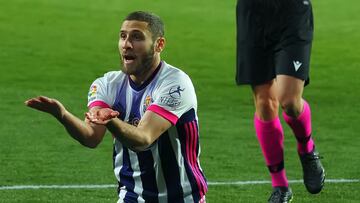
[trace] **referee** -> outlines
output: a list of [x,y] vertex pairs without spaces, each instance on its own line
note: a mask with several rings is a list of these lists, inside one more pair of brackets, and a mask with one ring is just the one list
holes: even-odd
[[273,190],[268,202],[290,202],[293,195],[288,183],[284,166],[284,148],[283,143],[284,135],[278,114],[279,106],[282,110],[282,117],[291,128],[297,141],[297,150],[302,164],[304,183],[307,190],[313,194],[319,193],[323,188],[325,177],[325,172],[321,162],[312,137],[311,120],[311,113],[309,103],[302,97],[304,86],[309,85],[309,75],[311,48],[313,37],[313,18],[311,2],[307,0],[238,0],[236,9],[237,31],[237,55],[236,84],[241,85],[250,85],[252,89],[256,111],[254,117],[254,125],[259,143],[271,176]]

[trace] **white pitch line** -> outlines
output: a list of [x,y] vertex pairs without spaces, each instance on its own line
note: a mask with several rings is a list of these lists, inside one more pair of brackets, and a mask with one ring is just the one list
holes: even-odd
[[107,188],[114,188],[117,186],[113,184],[109,184],[99,185],[95,184],[93,185],[23,185],[5,186],[0,186],[0,190],[18,190],[37,189],[88,189]]
[[[88,189],[115,188],[118,186],[114,184],[102,184],[104,185],[95,184],[93,185],[22,185],[4,186],[0,186],[0,190],[19,190],[40,189]],[[214,181],[216,182],[210,181],[209,180],[208,185],[254,185],[265,184],[269,184],[272,182],[268,181],[257,180],[255,181]],[[324,182],[331,183],[360,183],[360,179],[328,179]],[[289,183],[303,183],[303,180],[289,180]]]
[[[257,181],[241,181],[217,182],[208,182],[208,185],[252,185],[265,184],[269,184],[272,182],[270,181],[265,181],[259,180]],[[355,183],[360,182],[360,179],[326,179],[325,182],[328,183]],[[303,183],[303,180],[288,180],[289,183]]]

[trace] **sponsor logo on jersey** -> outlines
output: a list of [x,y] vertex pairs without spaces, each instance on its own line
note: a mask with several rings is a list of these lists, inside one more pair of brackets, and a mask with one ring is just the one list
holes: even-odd
[[136,114],[130,113],[129,118],[127,122],[129,124],[134,126],[138,126],[139,122],[140,122],[140,118],[135,115]]
[[140,121],[140,119],[136,117],[134,118],[133,118],[130,124],[132,124],[134,126],[138,126],[138,125]]
[[172,97],[162,96],[164,97],[160,97],[160,103],[164,104],[170,107],[175,108],[181,104],[181,100],[180,99],[176,99]]

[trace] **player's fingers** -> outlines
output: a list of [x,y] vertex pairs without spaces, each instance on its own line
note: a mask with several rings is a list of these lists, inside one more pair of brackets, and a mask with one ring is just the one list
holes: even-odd
[[111,113],[111,117],[114,118],[118,116],[119,116],[120,113],[117,111],[112,111]]
[[30,107],[34,108],[40,105],[40,103],[42,103],[38,97],[34,98],[32,98],[26,101],[25,102],[26,105]]
[[87,119],[90,120],[91,120],[91,113],[87,112],[84,113],[84,114]]
[[25,102],[26,105],[30,107],[32,107],[37,104],[41,102],[36,98],[31,98],[33,99],[30,99],[26,101]]
[[95,115],[94,117],[94,114],[90,112],[86,112],[88,113],[86,114],[88,119],[91,121],[93,121],[97,119]]
[[93,112],[93,114],[95,117],[99,117],[100,115],[100,111],[101,110],[97,109]]
[[95,124],[102,125],[106,124],[106,121],[105,121],[95,118],[91,119],[90,118],[90,122],[91,122]]
[[107,120],[102,120],[96,119],[98,120],[95,120],[92,122],[100,125],[105,125],[107,122]]
[[45,96],[39,96],[38,99],[43,102],[50,102],[51,100],[51,99]]
[[24,102],[25,105],[29,107],[32,107],[33,103],[33,101],[32,100],[28,100]]
[[29,99],[24,102],[24,103],[26,106],[30,106],[32,102],[32,99]]
[[100,120],[96,118],[93,118],[89,121],[96,123],[100,122]]
[[25,101],[29,102],[38,101],[39,101],[39,100],[36,96],[35,98],[31,98]]
[[113,118],[114,118],[111,114],[107,114],[109,115],[105,115],[107,116],[101,119],[104,121],[109,120]]
[[103,120],[108,120],[114,118],[113,111],[112,109],[106,108],[108,109],[104,109],[102,113],[102,116],[100,118]]
[[39,110],[44,111],[45,109],[43,106],[41,102],[35,101],[29,101],[27,105],[27,106],[32,108],[35,109]]

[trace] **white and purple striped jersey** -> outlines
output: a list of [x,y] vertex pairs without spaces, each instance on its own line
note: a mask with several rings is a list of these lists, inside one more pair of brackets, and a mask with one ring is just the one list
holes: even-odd
[[203,202],[207,188],[206,180],[199,163],[200,150],[197,111],[197,100],[194,88],[189,76],[182,71],[162,61],[153,74],[146,82],[138,86],[124,73],[120,71],[108,72],[102,77],[95,80],[91,86],[88,98],[88,108],[96,106],[109,107],[120,112],[119,119],[136,126],[145,112],[150,111],[154,112],[171,122],[172,126],[164,133],[145,151],[135,152],[124,146],[118,140],[114,138],[114,172],[119,184],[119,202],[147,202],[151,203],[162,202],[176,203]]

